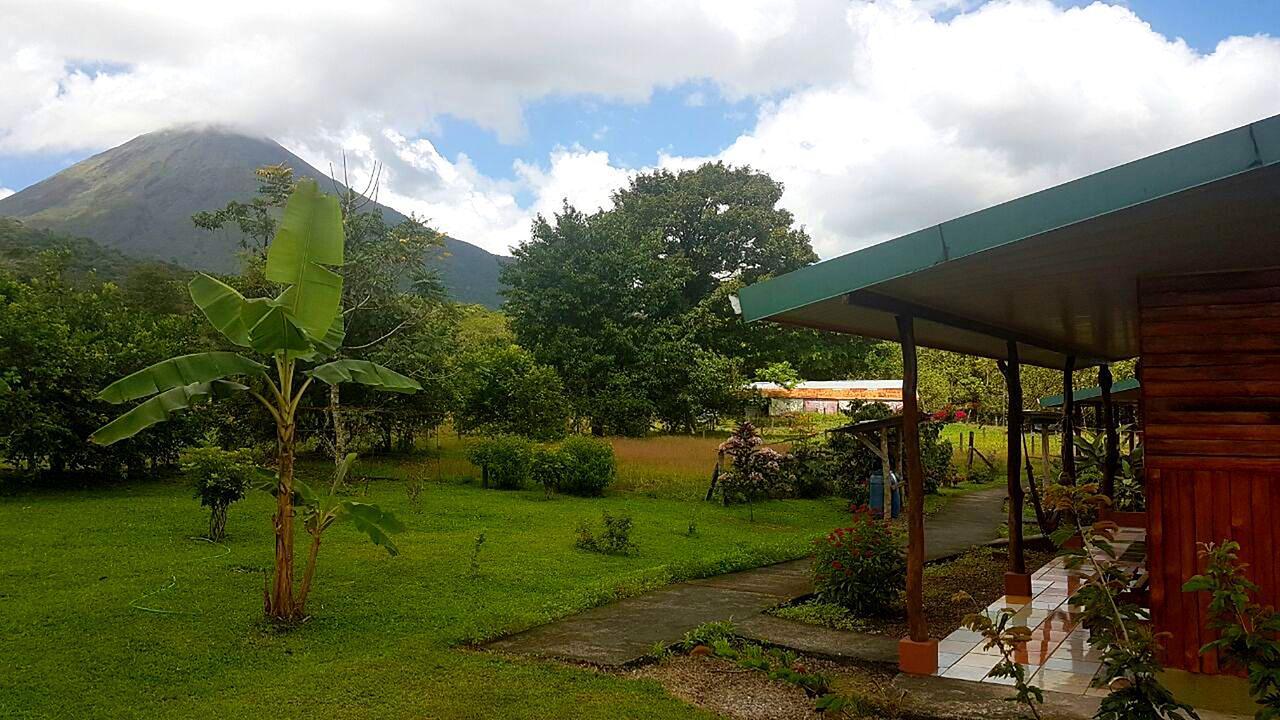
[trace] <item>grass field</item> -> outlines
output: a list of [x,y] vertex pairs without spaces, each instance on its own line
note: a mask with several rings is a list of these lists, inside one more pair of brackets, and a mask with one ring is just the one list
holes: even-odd
[[[372,480],[368,498],[394,510],[409,528],[397,538],[402,555],[392,558],[347,526],[337,526],[326,535],[308,624],[283,633],[261,623],[261,593],[271,555],[270,498],[259,492],[231,508],[225,545],[199,541],[207,517],[181,481],[161,481],[74,491],[25,492],[0,498],[0,543],[7,551],[0,582],[0,717],[201,718],[205,717],[686,718],[706,716],[667,696],[659,686],[552,664],[503,658],[465,648],[471,642],[527,627],[625,595],[690,576],[711,574],[801,556],[811,540],[846,518],[839,500],[758,503],[749,522],[747,509],[673,499],[682,492],[614,492],[602,499],[543,498],[540,491],[501,492],[456,482],[434,483],[434,463],[401,459],[365,463],[364,475],[426,478],[417,513],[409,505],[403,481]],[[636,557],[606,557],[574,549],[574,528],[580,520],[598,521],[602,509],[632,513],[640,550]],[[669,466],[671,478],[694,477],[694,466],[656,458],[650,464]],[[469,572],[475,537],[484,531],[477,576]],[[318,461],[302,465],[305,474],[323,474],[328,464]],[[639,452],[623,443],[620,459]],[[632,485],[638,490],[643,471],[634,470]],[[692,518],[698,534],[686,535]]]

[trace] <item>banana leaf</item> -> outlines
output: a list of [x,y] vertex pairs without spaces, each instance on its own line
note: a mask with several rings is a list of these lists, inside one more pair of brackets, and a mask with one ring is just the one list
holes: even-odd
[[422,389],[417,381],[377,364],[365,360],[343,359],[321,365],[307,371],[309,375],[328,384],[333,385],[348,382],[354,382],[393,392],[412,393]]
[[302,181],[287,202],[279,230],[269,248],[265,272],[267,279],[290,285],[281,301],[299,327],[313,337],[320,337],[327,331],[340,308],[342,292],[342,277],[323,265],[338,266],[343,264],[343,225],[337,198],[320,193],[315,181]]
[[341,503],[343,511],[339,519],[349,520],[361,531],[366,533],[374,544],[383,546],[391,556],[398,556],[398,550],[390,534],[401,532],[405,529],[403,524],[392,515],[375,505],[346,500]]
[[270,354],[292,351],[303,353],[312,351],[312,344],[303,331],[292,319],[286,309],[267,299],[253,299],[246,302],[242,313],[244,318],[245,324],[249,326],[249,340],[252,347],[260,352]]
[[191,280],[188,287],[193,301],[208,319],[210,323],[233,343],[242,347],[250,347],[249,330],[242,317],[242,312],[247,300],[233,288],[201,272]]
[[161,362],[127,376],[111,384],[98,395],[98,399],[117,404],[144,397],[178,387],[220,379],[233,375],[259,375],[266,371],[266,366],[235,353],[227,352],[207,352],[176,357]]
[[235,392],[247,390],[247,386],[224,380],[215,380],[211,382],[200,382],[167,390],[143,402],[93,433],[90,438],[96,444],[109,445],[132,436],[153,425],[167,420],[176,412],[190,408],[194,403],[203,398],[224,398]]

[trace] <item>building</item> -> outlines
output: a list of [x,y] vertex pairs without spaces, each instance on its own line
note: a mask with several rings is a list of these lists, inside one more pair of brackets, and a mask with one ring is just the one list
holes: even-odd
[[[1146,518],[1134,551],[1150,573],[1149,606],[1153,629],[1161,635],[1165,666],[1205,676],[1222,672],[1218,656],[1200,649],[1212,636],[1206,599],[1182,591],[1183,582],[1202,568],[1198,544],[1235,540],[1262,605],[1280,603],[1280,356],[1280,244],[1280,115],[958,218],[746,287],[738,300],[745,321],[764,321],[898,341],[904,353],[905,434],[916,433],[917,345],[1000,360],[1011,398],[1021,398],[1020,365],[1058,369],[1063,374],[1062,423],[1068,435],[1074,423],[1073,369],[1097,368],[1109,454],[1102,486],[1114,475],[1115,437],[1110,362],[1140,357],[1137,392],[1145,441]],[[941,660],[922,610],[923,508],[918,450],[907,447],[909,538],[907,596],[909,635],[900,645],[900,665],[909,672],[933,674]],[[1021,422],[1011,422],[1008,450],[1010,517],[1008,596],[1031,597],[1035,591],[1022,555]],[[1073,478],[1074,458],[1063,454],[1064,477]],[[1010,419],[1022,418],[1021,402],[1010,402]]]
[[859,402],[882,402],[896,412],[902,408],[902,380],[849,380],[844,381],[815,381],[803,382],[790,389],[771,382],[756,382],[751,384],[751,389],[769,400],[767,415],[772,416],[801,413],[836,414]]

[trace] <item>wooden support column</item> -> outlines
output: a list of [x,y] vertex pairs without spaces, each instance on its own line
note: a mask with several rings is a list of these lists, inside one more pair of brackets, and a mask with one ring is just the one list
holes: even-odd
[[889,451],[888,428],[884,427],[880,431],[880,454],[883,480],[882,485],[883,493],[882,517],[887,520],[893,518],[892,509],[892,500],[893,496],[892,485],[892,471]]
[[1101,393],[1101,422],[1103,427],[1105,445],[1101,493],[1110,498],[1114,499],[1115,480],[1118,468],[1118,449],[1119,441],[1112,395],[1113,378],[1109,365],[1103,364],[1098,368],[1098,382]]
[[902,397],[903,427],[901,441],[904,451],[908,498],[908,539],[906,591],[909,636],[899,642],[900,670],[911,674],[930,675],[936,672],[938,663],[938,640],[929,638],[927,624],[923,611],[924,509],[923,473],[919,442],[918,371],[913,318],[909,316],[897,316],[897,323],[903,358],[903,382]]
[[1074,444],[1074,416],[1075,412],[1073,380],[1073,374],[1075,363],[1075,356],[1067,356],[1063,373],[1062,432],[1062,475],[1061,480],[1063,484],[1074,485],[1076,476],[1075,469]]
[[1026,569],[1023,541],[1023,521],[1024,495],[1021,482],[1022,460],[1022,426],[1023,422],[1022,393],[1018,348],[1016,341],[1007,341],[1007,360],[999,363],[1005,378],[1008,399],[1007,458],[1008,522],[1009,540],[1008,546],[1009,568],[1005,575],[1005,595],[1031,598],[1031,579]]

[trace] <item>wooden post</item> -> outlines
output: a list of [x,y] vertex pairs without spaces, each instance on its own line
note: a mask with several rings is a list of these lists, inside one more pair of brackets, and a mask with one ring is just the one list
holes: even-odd
[[1008,421],[1007,436],[1007,488],[1008,494],[1009,568],[1005,575],[1005,595],[1031,597],[1030,577],[1026,572],[1026,568],[1023,544],[1023,516],[1024,498],[1021,482],[1022,462],[1022,390],[1020,376],[1020,366],[1017,342],[1010,340],[1007,344],[1008,360],[998,363],[1005,377],[1008,401],[1007,412]]
[[968,444],[966,468],[966,479],[970,479],[974,455],[974,431],[970,430],[968,433]]
[[893,495],[891,482],[892,476],[892,471],[889,453],[888,428],[883,426],[880,431],[880,454],[882,467],[883,481],[882,487],[883,491],[883,510],[882,517],[887,520],[892,518],[892,499]]
[[1050,430],[1048,424],[1046,423],[1041,426],[1041,451],[1043,471],[1042,476],[1045,482],[1052,482],[1050,454]]
[[1118,467],[1118,449],[1119,441],[1116,425],[1116,420],[1112,397],[1113,376],[1108,364],[1098,366],[1098,381],[1101,393],[1101,423],[1103,428],[1105,445],[1101,493],[1109,498],[1114,499],[1115,479]]
[[1075,362],[1074,356],[1067,356],[1063,373],[1062,432],[1062,484],[1074,485],[1076,476],[1075,469],[1074,446],[1074,418],[1075,408],[1073,392],[1073,374]]
[[909,316],[897,316],[897,323],[903,358],[903,427],[901,441],[904,450],[905,470],[908,494],[908,538],[906,594],[909,636],[901,640],[899,646],[900,669],[911,674],[930,675],[937,671],[938,658],[937,641],[929,639],[928,628],[923,611],[924,520],[923,475],[919,443],[918,371],[913,319]]

